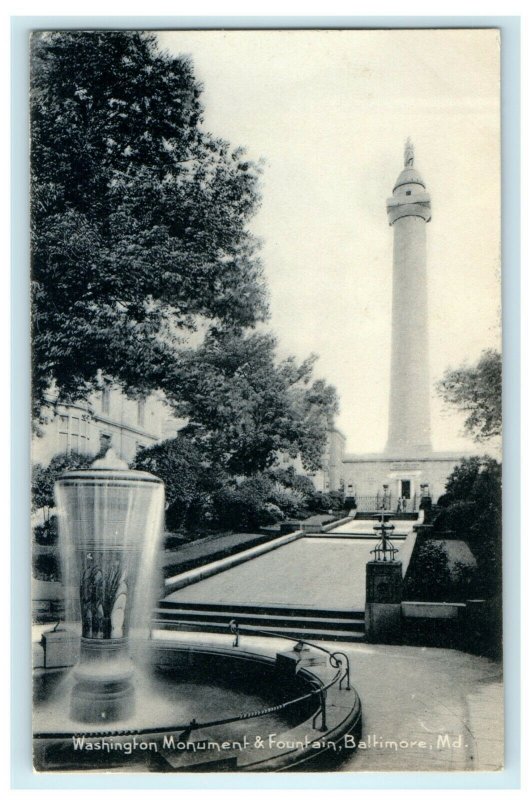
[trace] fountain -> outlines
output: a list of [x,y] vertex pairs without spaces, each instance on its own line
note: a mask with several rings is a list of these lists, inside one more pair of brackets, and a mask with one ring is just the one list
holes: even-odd
[[146,628],[149,621],[140,609],[149,609],[146,594],[154,584],[155,556],[159,548],[164,512],[164,486],[161,480],[148,473],[128,470],[127,465],[116,457],[113,450],[108,450],[103,458],[95,462],[90,470],[73,471],[62,476],[56,483],[55,496],[58,510],[67,624],[81,627],[79,664],[75,668],[71,707],[72,719],[85,722],[126,720],[134,712],[133,665],[129,651],[129,634],[132,626],[135,633]]
[[[58,669],[35,669],[34,718],[34,763],[37,770],[69,769],[208,770],[234,769],[251,770],[287,769],[327,752],[325,745],[353,732],[357,739],[361,734],[361,708],[358,696],[350,685],[350,670],[346,654],[285,636],[241,641],[247,633],[268,633],[242,628],[235,619],[227,630],[199,639],[151,628],[151,614],[157,599],[156,569],[164,518],[164,484],[150,473],[131,470],[110,450],[89,469],[66,472],[55,485],[65,602],[64,630],[45,633],[43,637],[58,634],[61,642],[75,642],[76,658]],[[250,744],[254,736],[265,745],[255,750]],[[229,741],[237,752],[225,753]]]

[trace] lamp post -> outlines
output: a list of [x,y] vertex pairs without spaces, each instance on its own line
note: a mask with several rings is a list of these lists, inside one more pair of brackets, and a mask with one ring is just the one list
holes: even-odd
[[389,538],[396,527],[389,521],[393,514],[383,511],[373,517],[378,522],[372,527],[379,538],[375,547],[371,552],[374,558],[366,563],[366,598],[365,615],[366,635],[369,642],[395,643],[400,641],[401,633],[402,567],[401,562],[394,559],[398,551]]
[[393,562],[398,549],[393,546],[390,540],[390,536],[396,527],[387,521],[392,517],[390,512],[383,511],[374,517],[378,520],[378,524],[373,525],[373,530],[379,534],[380,540],[371,552],[374,556],[374,561]]

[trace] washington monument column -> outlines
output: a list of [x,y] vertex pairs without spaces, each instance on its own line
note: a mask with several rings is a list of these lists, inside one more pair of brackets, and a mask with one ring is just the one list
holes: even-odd
[[387,202],[387,214],[394,233],[392,327],[392,352],[388,439],[386,449],[387,454],[398,458],[420,456],[431,452],[429,383],[426,253],[426,224],[431,218],[431,203],[423,179],[414,167],[414,151],[409,138],[405,145],[404,167],[395,184],[392,196]]

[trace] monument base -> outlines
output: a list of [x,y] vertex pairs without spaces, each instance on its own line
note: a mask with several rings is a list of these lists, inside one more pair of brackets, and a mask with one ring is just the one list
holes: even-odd
[[423,495],[423,485],[428,486],[428,492],[434,504],[445,491],[447,478],[463,458],[472,456],[473,452],[439,452],[425,453],[419,452],[414,456],[410,455],[398,457],[387,454],[345,455],[343,459],[343,476],[346,488],[346,495],[356,497],[358,511],[377,511],[380,506],[385,485],[388,504],[386,508],[393,513],[398,512],[398,498],[406,497],[405,507],[400,510],[418,513]]

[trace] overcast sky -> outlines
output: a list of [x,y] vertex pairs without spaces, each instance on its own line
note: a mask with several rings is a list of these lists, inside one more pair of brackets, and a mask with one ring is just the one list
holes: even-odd
[[[318,354],[317,374],[337,386],[342,409],[337,424],[347,437],[347,451],[355,453],[380,451],[386,443],[390,362],[392,263],[392,230],[387,223],[385,202],[403,165],[403,143],[409,135],[415,144],[416,164],[432,197],[432,220],[427,227],[431,383],[448,367],[474,361],[485,347],[500,347],[499,71],[499,45],[496,31],[394,31],[163,32],[160,43],[174,54],[191,54],[197,77],[204,83],[205,127],[235,145],[244,145],[253,159],[264,158],[263,203],[251,227],[263,242],[262,254],[271,298],[271,327],[278,336],[281,354]],[[459,437],[463,419],[443,409],[435,396],[432,400],[433,447],[445,450],[473,447],[469,440]]]

